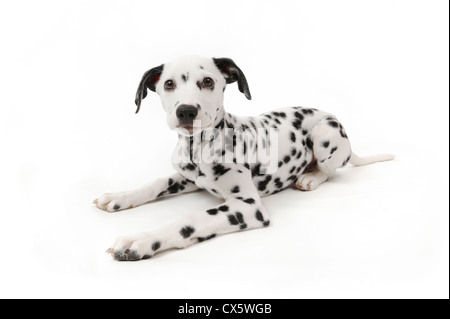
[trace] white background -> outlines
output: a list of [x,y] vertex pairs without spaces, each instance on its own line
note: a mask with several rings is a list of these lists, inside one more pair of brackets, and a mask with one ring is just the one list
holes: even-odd
[[[1,60],[0,129],[1,155],[0,200],[0,298],[29,297],[248,298],[448,298],[449,273],[448,154],[449,113],[448,86],[448,1],[265,1],[2,1],[0,5]],[[167,128],[158,96],[151,93],[144,101],[139,114],[135,115],[134,94],[141,76],[149,68],[186,54],[233,58],[247,76],[254,100],[248,102],[234,84],[227,89],[225,107],[229,112],[241,115],[256,115],[273,108],[298,105],[319,108],[336,114],[345,126],[355,152],[361,155],[389,152],[396,154],[396,160],[358,168],[345,167],[331,180],[310,193],[290,189],[262,200],[271,214],[271,227],[223,236],[184,250],[170,251],[141,262],[119,263],[104,253],[117,236],[156,229],[189,212],[215,206],[219,201],[201,192],[160,201],[114,215],[96,209],[90,202],[104,192],[126,190],[173,172],[169,160],[177,136]]]

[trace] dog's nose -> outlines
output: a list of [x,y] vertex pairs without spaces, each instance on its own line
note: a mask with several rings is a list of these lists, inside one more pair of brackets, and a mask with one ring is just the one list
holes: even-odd
[[176,113],[176,115],[178,119],[180,124],[187,125],[192,125],[194,120],[196,117],[198,113],[198,109],[194,106],[190,105],[181,105],[177,108]]

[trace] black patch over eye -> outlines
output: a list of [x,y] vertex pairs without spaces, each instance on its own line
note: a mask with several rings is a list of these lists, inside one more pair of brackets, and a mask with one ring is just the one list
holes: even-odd
[[203,87],[210,87],[214,85],[214,81],[213,79],[209,77],[206,77],[204,78],[202,83]]
[[176,86],[175,87],[175,82],[172,80],[167,80],[164,85],[164,89],[167,91],[169,91],[174,90]]

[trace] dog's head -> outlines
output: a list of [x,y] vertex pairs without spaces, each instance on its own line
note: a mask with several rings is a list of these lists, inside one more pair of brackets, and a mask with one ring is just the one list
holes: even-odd
[[245,76],[239,67],[230,58],[209,58],[194,56],[188,56],[153,68],[144,73],[137,90],[135,102],[139,111],[142,100],[146,97],[148,89],[159,94],[164,108],[167,114],[168,126],[183,135],[192,135],[194,131],[194,125],[201,130],[212,127],[223,112],[223,97],[226,85],[237,81],[239,90],[249,99],[251,99],[249,88]]

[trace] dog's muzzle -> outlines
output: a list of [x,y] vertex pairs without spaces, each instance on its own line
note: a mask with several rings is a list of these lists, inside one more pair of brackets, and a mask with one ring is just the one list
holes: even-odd
[[184,128],[192,128],[193,124],[193,122],[197,116],[198,114],[198,110],[195,106],[189,105],[185,105],[183,104],[178,107],[176,111],[176,115],[178,119],[180,126]]

